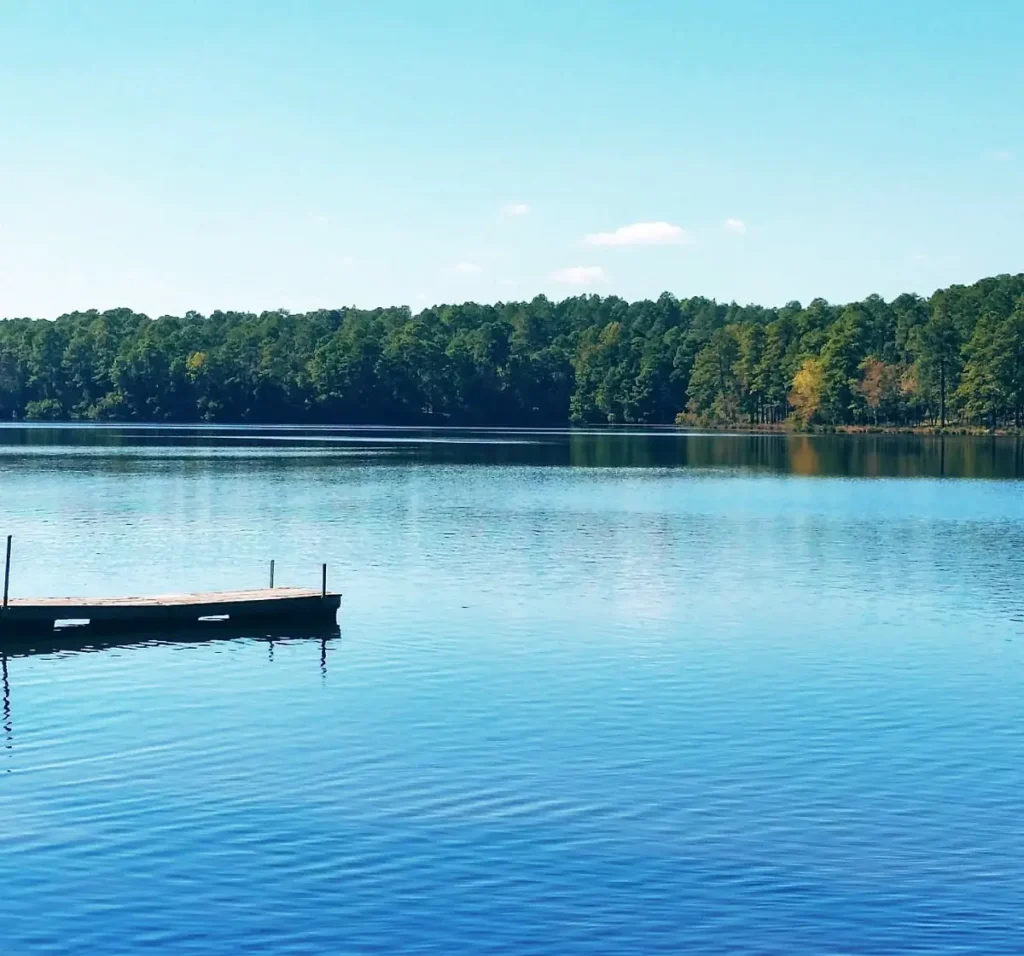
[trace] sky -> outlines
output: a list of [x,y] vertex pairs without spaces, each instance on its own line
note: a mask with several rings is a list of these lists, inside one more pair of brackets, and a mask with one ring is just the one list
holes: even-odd
[[522,299],[596,292],[634,299],[671,293],[774,305],[821,296],[840,303],[876,293],[889,297],[1024,269],[1024,56],[1024,4],[1016,0],[575,0],[0,0],[0,316],[52,317],[74,309],[128,306],[152,315],[221,309],[262,310]]

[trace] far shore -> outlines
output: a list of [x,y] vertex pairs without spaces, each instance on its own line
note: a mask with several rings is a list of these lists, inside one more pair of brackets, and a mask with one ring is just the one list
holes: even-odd
[[422,431],[443,430],[462,431],[567,432],[631,431],[656,430],[666,433],[708,433],[762,435],[859,435],[945,437],[952,436],[997,437],[1024,437],[1024,428],[987,428],[959,423],[911,425],[857,425],[803,424],[789,420],[775,424],[728,423],[691,420],[668,423],[621,422],[545,424],[453,423],[445,421],[422,421],[415,423],[321,422],[302,422],[174,421],[59,419],[27,419],[0,420],[0,427],[71,428],[123,428],[272,429],[276,428],[291,429],[372,431],[376,429]]
[[991,429],[964,424],[928,425],[834,425],[821,424],[807,425],[790,422],[770,424],[680,422],[674,426],[680,430],[697,429],[706,432],[753,434],[786,434],[805,435],[836,434],[859,435],[912,435],[936,437],[945,436],[1009,437],[1022,437],[1024,429],[1004,428]]

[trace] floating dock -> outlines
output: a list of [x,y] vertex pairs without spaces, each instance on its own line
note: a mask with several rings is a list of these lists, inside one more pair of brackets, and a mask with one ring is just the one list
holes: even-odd
[[86,623],[98,629],[165,630],[228,620],[233,625],[245,625],[322,622],[333,623],[340,605],[341,594],[324,590],[285,587],[265,589],[165,595],[146,597],[12,599],[0,611],[0,635],[52,630],[58,622]]
[[0,607],[0,639],[52,631],[61,623],[78,625],[106,631],[165,631],[228,622],[234,627],[335,625],[342,594],[327,591],[327,564],[321,566],[321,589],[275,587],[275,561],[270,561],[270,588],[262,589],[172,594],[141,597],[58,597],[25,599],[9,599],[12,544],[12,536],[7,535],[2,603]]

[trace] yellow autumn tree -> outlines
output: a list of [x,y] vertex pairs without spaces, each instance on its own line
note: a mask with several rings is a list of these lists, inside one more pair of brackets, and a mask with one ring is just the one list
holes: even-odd
[[189,354],[186,360],[186,368],[188,377],[193,380],[196,380],[207,360],[207,356],[205,352],[201,351],[194,351]]
[[789,404],[793,408],[795,417],[805,424],[809,423],[820,409],[823,378],[823,367],[821,361],[815,358],[807,358],[793,378],[792,387],[788,397]]

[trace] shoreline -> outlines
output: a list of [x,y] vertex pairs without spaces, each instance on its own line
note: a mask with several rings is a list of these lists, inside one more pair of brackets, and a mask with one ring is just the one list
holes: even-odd
[[678,423],[674,427],[681,430],[697,428],[704,432],[730,434],[823,435],[860,435],[949,437],[953,436],[982,437],[1024,437],[1024,429],[1004,428],[990,429],[976,426],[948,424],[944,427],[936,425],[903,426],[883,425],[821,425],[801,426],[790,423],[770,424],[740,424]]
[[653,431],[669,434],[792,435],[796,436],[845,435],[944,437],[987,437],[1024,438],[1024,429],[1006,428],[991,429],[966,425],[919,425],[913,426],[875,425],[818,425],[804,426],[791,422],[769,424],[686,422],[664,423],[623,422],[615,423],[566,423],[558,425],[490,424],[452,424],[441,422],[402,424],[391,423],[303,422],[175,421],[121,420],[94,421],[83,419],[48,420],[17,419],[0,422],[0,429],[57,429],[61,428],[110,430],[123,429],[151,429],[162,430],[183,429],[208,430],[225,429],[242,431],[307,429],[312,432],[337,430],[366,431],[412,431],[416,432],[445,431],[459,432],[570,433],[632,432]]

